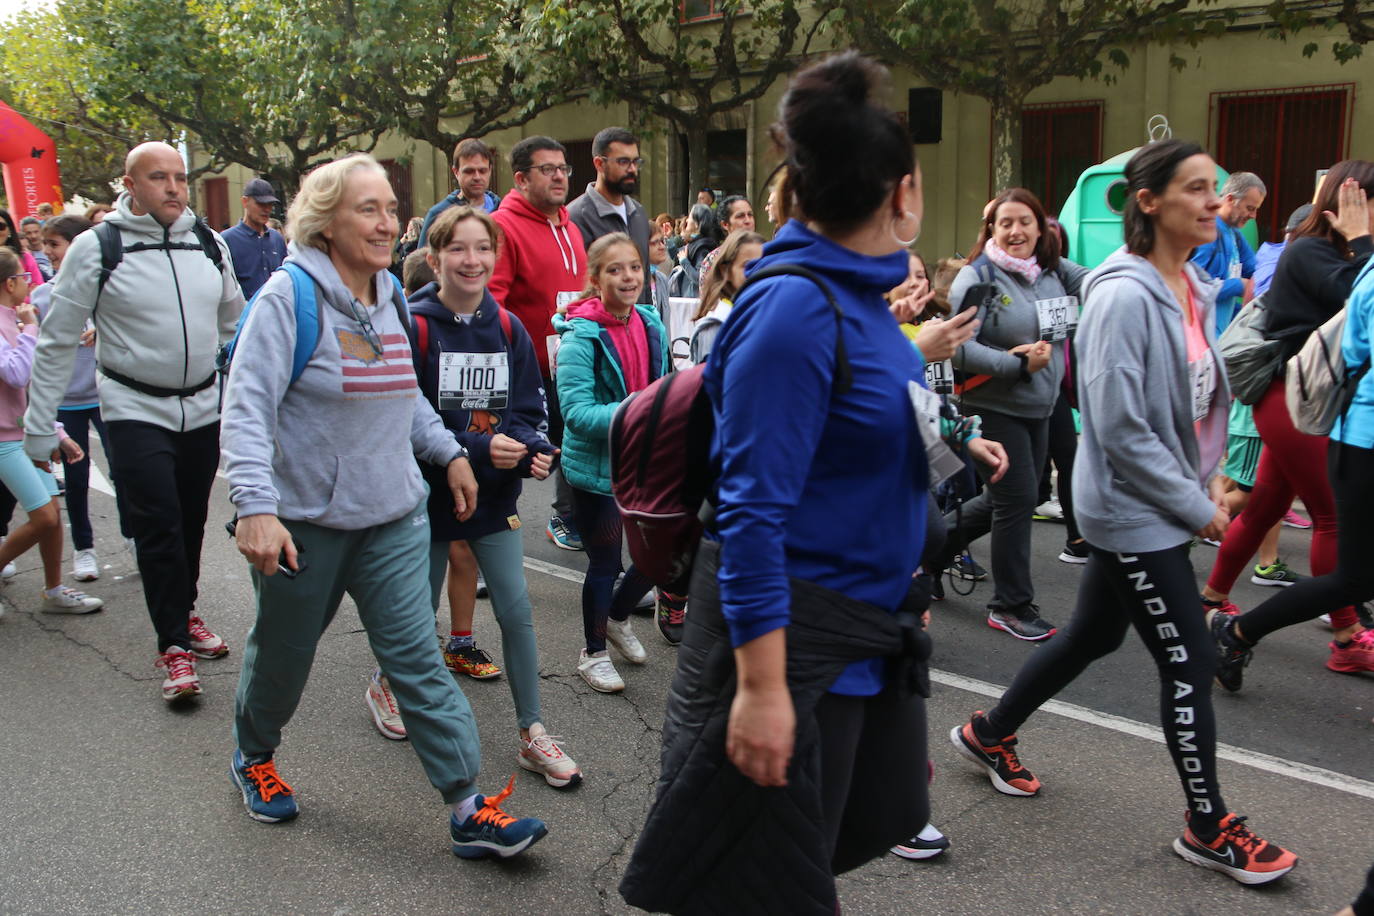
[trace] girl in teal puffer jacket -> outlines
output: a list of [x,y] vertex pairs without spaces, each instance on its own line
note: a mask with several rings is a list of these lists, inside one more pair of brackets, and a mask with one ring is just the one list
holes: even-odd
[[580,654],[578,672],[594,690],[610,693],[624,690],[624,683],[608,656],[607,641],[632,664],[643,664],[648,655],[632,631],[628,617],[635,604],[649,591],[650,584],[632,565],[617,588],[616,579],[621,572],[622,522],[611,494],[609,432],[612,416],[622,400],[668,372],[668,350],[665,329],[653,306],[635,305],[645,281],[640,253],[627,234],[614,233],[597,240],[588,251],[588,278],[583,300],[570,304],[566,318],[555,316],[553,325],[562,337],[557,355],[556,382],[565,425],[561,462],[563,472],[571,487],[588,563],[582,598],[586,646]]

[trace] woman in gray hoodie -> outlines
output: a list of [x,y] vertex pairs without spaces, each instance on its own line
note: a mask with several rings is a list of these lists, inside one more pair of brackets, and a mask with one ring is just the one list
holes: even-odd
[[1210,692],[1217,661],[1197,597],[1188,550],[1192,535],[1218,538],[1229,523],[1216,473],[1226,438],[1229,390],[1213,332],[1214,301],[1219,284],[1204,280],[1188,261],[1192,249],[1215,238],[1218,207],[1214,161],[1195,143],[1167,139],[1141,148],[1126,165],[1128,196],[1123,221],[1127,244],[1088,276],[1082,323],[1075,343],[1083,435],[1073,480],[1079,524],[1091,548],[1070,626],[1026,662],[995,708],[952,730],[951,739],[960,754],[986,769],[999,792],[1021,796],[1036,795],[1041,784],[1020,762],[1014,749],[1017,728],[1096,660],[1116,650],[1133,625],[1159,669],[1161,723],[1188,804],[1187,827],[1172,849],[1188,862],[1221,872],[1246,885],[1274,882],[1296,866],[1297,856],[1256,836],[1222,801],[1216,777],[1216,732]]

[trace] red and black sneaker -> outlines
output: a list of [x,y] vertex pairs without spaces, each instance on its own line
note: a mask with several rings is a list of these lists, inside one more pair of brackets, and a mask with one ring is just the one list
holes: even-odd
[[987,770],[991,782],[998,791],[1009,795],[1026,797],[1037,795],[1041,787],[1040,781],[1021,764],[1014,748],[1017,742],[1016,735],[1005,736],[996,745],[985,745],[980,742],[973,724],[983,718],[983,712],[979,711],[973,714],[969,723],[953,728],[950,734],[952,743],[962,756]]
[[1191,824],[1182,836],[1174,841],[1173,848],[1178,855],[1190,863],[1220,872],[1245,885],[1262,885],[1278,880],[1298,865],[1298,856],[1257,836],[1244,825],[1245,817],[1230,813],[1221,819],[1216,835],[1209,840],[1194,833]]

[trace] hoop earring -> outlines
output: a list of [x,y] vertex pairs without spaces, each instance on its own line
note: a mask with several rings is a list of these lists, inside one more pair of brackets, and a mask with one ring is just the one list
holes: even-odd
[[[904,240],[898,235],[896,227],[898,220],[894,219],[890,232],[894,240],[903,248],[907,248],[914,244],[920,237],[920,223],[918,222],[916,233],[910,240]],[[910,211],[903,211],[903,218],[909,217],[916,220],[915,214]]]

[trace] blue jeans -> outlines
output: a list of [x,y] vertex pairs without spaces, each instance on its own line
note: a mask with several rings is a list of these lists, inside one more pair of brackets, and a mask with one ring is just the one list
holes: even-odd
[[[91,464],[89,427],[94,424],[109,460],[111,448],[105,426],[98,406],[80,409],[59,409],[58,421],[62,423],[67,433],[87,455],[82,461],[74,463],[64,460],[66,489],[65,497],[71,529],[73,547],[77,550],[89,549],[94,546],[93,533],[89,515],[89,479]],[[116,481],[111,460],[111,481],[115,486],[115,497],[121,535],[126,538],[134,537],[126,517],[127,513],[122,490]]]

